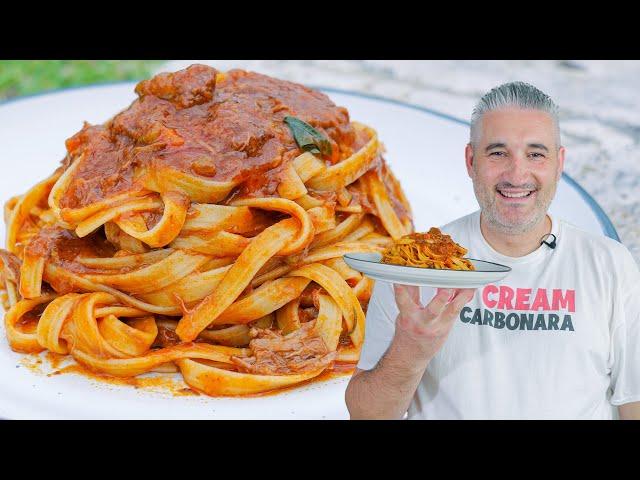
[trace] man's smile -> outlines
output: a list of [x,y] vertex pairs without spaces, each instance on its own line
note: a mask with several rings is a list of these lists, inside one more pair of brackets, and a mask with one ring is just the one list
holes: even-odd
[[508,202],[524,202],[534,197],[538,190],[534,188],[535,189],[511,188],[504,188],[496,187],[496,191],[502,199]]

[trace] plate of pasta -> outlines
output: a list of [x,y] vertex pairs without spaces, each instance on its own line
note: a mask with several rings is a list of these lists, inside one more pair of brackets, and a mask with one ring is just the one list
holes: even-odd
[[448,288],[478,288],[489,283],[498,282],[507,276],[511,270],[510,267],[492,262],[466,258],[467,249],[457,243],[448,235],[444,234],[437,227],[433,227],[427,232],[414,232],[398,238],[382,252],[344,254],[344,260],[349,266],[369,277],[378,280],[409,285]]
[[[348,267],[341,256],[348,252],[380,252],[387,243],[413,229],[409,202],[384,158],[382,145],[374,128],[350,119],[347,111],[316,90],[242,69],[225,72],[197,64],[177,72],[159,74],[136,85],[134,101],[103,123],[85,125],[65,141],[65,154],[56,169],[54,161],[49,174],[22,193],[8,198],[5,203],[6,249],[0,249],[2,298],[6,341],[13,352],[70,362],[96,380],[136,382],[147,374],[176,379],[193,395],[229,400],[235,415],[243,416],[243,400],[342,376],[353,371],[363,340],[366,307],[374,281]],[[49,372],[57,376],[70,370],[65,366]]]
[[[450,157],[466,139],[465,124],[407,106],[328,89],[320,90],[242,70],[221,71],[197,64],[182,71],[160,74],[144,81],[67,90],[19,100],[0,106],[0,134],[3,168],[10,173],[0,178],[4,215],[0,230],[6,242],[0,253],[0,297],[5,316],[0,329],[0,418],[182,418],[187,419],[348,418],[343,394],[363,341],[367,306],[375,279],[348,265],[347,257],[382,255],[400,239],[430,225],[442,224],[477,208],[463,162],[446,168],[448,174],[414,182],[425,155],[416,150],[415,138],[429,146],[432,159]],[[568,215],[586,229],[600,231],[600,214],[566,181],[558,187],[559,208],[572,208]]]

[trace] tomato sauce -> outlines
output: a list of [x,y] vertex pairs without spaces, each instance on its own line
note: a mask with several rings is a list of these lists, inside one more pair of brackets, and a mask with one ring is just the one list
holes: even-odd
[[[88,125],[66,142],[68,154],[75,158],[83,156],[60,203],[63,208],[78,208],[139,187],[138,175],[146,168],[158,169],[168,167],[209,180],[224,181],[232,180],[240,184],[240,195],[268,196],[275,194],[283,166],[301,153],[289,128],[283,121],[285,116],[294,116],[308,123],[325,136],[336,146],[355,146],[356,136],[346,109],[337,106],[324,94],[301,85],[242,70],[233,70],[221,75],[213,68],[202,65],[193,65],[187,69],[174,73],[162,74],[139,83],[136,88],[139,99],[104,125]],[[326,158],[327,162],[334,163],[341,158],[340,148],[334,148],[336,158]]]
[[[182,379],[177,379],[173,374],[162,374],[155,376],[118,377],[94,372],[75,362],[61,367],[62,363],[70,357],[48,352],[44,356],[53,370],[46,376],[55,376],[63,374],[72,374],[81,375],[92,380],[118,386],[129,386],[139,389],[159,390],[177,396],[191,396],[206,395],[188,386]],[[294,390],[308,384],[327,381],[351,375],[355,369],[355,364],[349,363],[336,362],[332,367],[324,371],[318,376],[303,382],[287,387],[262,393],[240,396],[240,398],[271,396]],[[42,373],[42,359],[34,354],[32,362],[23,361],[23,365],[35,372]]]

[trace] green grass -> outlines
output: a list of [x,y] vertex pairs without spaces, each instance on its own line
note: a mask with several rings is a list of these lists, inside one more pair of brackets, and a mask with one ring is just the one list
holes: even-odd
[[16,60],[0,61],[0,100],[49,90],[75,86],[114,81],[135,80],[147,77],[162,65],[163,61],[133,60],[97,60],[34,60],[30,61]]

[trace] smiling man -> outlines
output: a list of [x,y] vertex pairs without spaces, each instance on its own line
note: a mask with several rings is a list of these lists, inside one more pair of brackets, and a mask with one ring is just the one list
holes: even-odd
[[557,107],[551,99],[534,87],[519,81],[494,88],[481,99],[472,114],[469,144],[465,148],[466,165],[481,210],[443,226],[442,230],[468,249],[468,256],[511,266],[512,271],[503,281],[475,290],[445,290],[394,285],[377,281],[368,308],[365,341],[358,366],[345,395],[351,418],[470,419],[612,419],[617,408],[621,419],[640,419],[640,271],[629,251],[621,244],[606,237],[590,234],[547,212],[563,170],[566,150],[561,146]]

